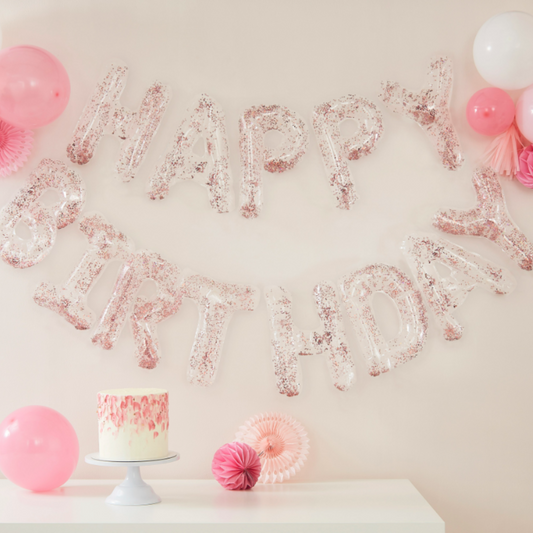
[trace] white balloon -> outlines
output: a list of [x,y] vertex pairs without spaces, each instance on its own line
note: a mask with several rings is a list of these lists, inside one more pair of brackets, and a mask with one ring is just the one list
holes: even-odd
[[533,84],[533,16],[523,12],[514,11],[499,14],[491,18],[481,27],[476,36],[473,49],[474,62],[480,74],[489,84],[502,89],[510,90],[521,89]]

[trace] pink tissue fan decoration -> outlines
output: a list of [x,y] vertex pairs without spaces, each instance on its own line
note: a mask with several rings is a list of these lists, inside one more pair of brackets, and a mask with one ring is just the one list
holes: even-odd
[[33,132],[30,130],[24,130],[11,125],[0,119],[0,177],[4,177],[9,175],[17,170],[24,165],[31,151],[33,140]]
[[512,178],[514,177],[519,169],[519,153],[524,145],[521,135],[514,121],[509,128],[503,133],[499,135],[493,140],[485,154],[483,159],[484,163],[489,164],[497,174]]
[[212,463],[212,471],[215,478],[223,487],[229,490],[245,490],[250,489],[256,484],[261,472],[261,463],[257,454],[247,443],[233,442],[224,445],[218,449],[214,456]]
[[250,419],[240,427],[235,440],[247,443],[258,453],[262,466],[261,475],[258,481],[265,483],[283,482],[296,474],[306,460],[309,448],[309,442],[306,431],[300,423],[288,415],[277,413],[268,413],[255,416]]

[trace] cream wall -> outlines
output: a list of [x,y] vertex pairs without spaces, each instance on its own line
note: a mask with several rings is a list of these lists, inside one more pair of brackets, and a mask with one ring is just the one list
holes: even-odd
[[[409,272],[399,250],[402,238],[412,231],[431,231],[431,216],[441,207],[469,208],[476,203],[470,177],[487,143],[468,128],[463,111],[470,95],[486,85],[474,68],[471,50],[476,30],[493,14],[514,9],[533,12],[529,1],[366,2],[346,1],[214,1],[89,2],[1,0],[0,19],[5,45],[32,44],[48,49],[62,61],[70,75],[73,93],[67,111],[53,124],[36,132],[34,152],[24,170],[0,182],[0,206],[8,202],[43,156],[66,160],[65,148],[81,110],[106,62],[120,57],[131,67],[123,103],[136,108],[143,92],[155,78],[172,85],[173,99],[143,167],[132,184],[122,184],[112,174],[118,143],[105,137],[92,163],[79,169],[87,187],[86,210],[98,210],[142,248],[152,249],[171,261],[217,279],[263,286],[280,283],[294,294],[296,324],[307,329],[319,325],[310,296],[315,282],[339,277],[374,261],[393,264]],[[290,399],[277,394],[270,358],[269,333],[264,299],[254,313],[237,313],[230,324],[215,385],[203,390],[186,382],[187,362],[198,318],[191,302],[158,328],[163,358],[159,368],[149,372],[136,367],[130,331],[126,327],[113,351],[105,352],[92,346],[89,332],[79,332],[53,313],[32,303],[33,289],[43,280],[61,284],[77,263],[87,243],[75,224],[60,231],[53,251],[41,264],[21,272],[0,263],[2,349],[0,419],[23,405],[44,404],[59,410],[73,423],[80,440],[81,456],[98,449],[94,395],[103,388],[153,386],[168,388],[171,399],[170,447],[181,452],[182,460],[165,468],[147,467],[146,477],[209,478],[212,455],[252,414],[280,410],[297,418],[307,427],[312,445],[308,463],[294,481],[314,481],[356,478],[409,478],[446,522],[448,533],[525,533],[532,530],[532,402],[533,274],[521,270],[491,243],[472,237],[451,237],[453,241],[513,271],[519,289],[503,298],[476,289],[457,313],[466,330],[459,342],[444,342],[431,316],[428,342],[420,357],[380,378],[369,377],[347,317],[345,322],[357,369],[357,383],[343,394],[333,388],[323,359],[316,357],[303,360],[303,393]],[[226,111],[233,176],[239,177],[238,117],[248,106],[274,103],[289,106],[309,122],[313,106],[351,92],[371,99],[383,112],[385,133],[374,154],[350,165],[360,198],[351,212],[338,211],[328,187],[314,135],[305,158],[287,175],[264,175],[264,211],[257,221],[245,220],[235,211],[222,216],[211,211],[205,191],[191,182],[174,186],[166,200],[154,203],[143,194],[147,180],[194,96],[207,91]],[[442,169],[425,134],[413,123],[388,112],[377,98],[381,80],[392,79],[414,90],[422,85],[429,58],[442,52],[453,58],[455,75],[452,113],[468,162],[455,174]],[[533,240],[533,192],[514,182],[502,182],[511,216]],[[88,298],[91,307],[100,314],[110,294],[119,265],[112,264]],[[74,475],[79,478],[120,477],[122,471],[88,466],[81,460]],[[396,321],[393,309],[382,304],[377,311],[385,331],[393,334]]]

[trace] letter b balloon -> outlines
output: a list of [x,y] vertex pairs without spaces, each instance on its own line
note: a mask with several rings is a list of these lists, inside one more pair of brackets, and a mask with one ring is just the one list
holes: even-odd
[[28,406],[19,409],[7,416],[0,425],[0,469],[4,475],[14,483],[24,488],[36,491],[46,491],[54,489],[65,483],[73,472],[77,464],[79,452],[79,446],[76,434],[72,426],[66,418],[58,412],[50,408],[42,406]]

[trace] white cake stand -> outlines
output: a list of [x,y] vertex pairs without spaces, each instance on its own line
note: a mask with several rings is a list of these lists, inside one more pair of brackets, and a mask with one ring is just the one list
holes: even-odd
[[140,472],[140,467],[145,466],[167,464],[179,460],[180,456],[177,452],[169,451],[167,457],[155,460],[131,461],[121,461],[105,460],[100,458],[99,453],[93,453],[89,454],[85,457],[85,461],[90,464],[100,466],[120,466],[127,467],[127,472],[125,480],[113,490],[112,494],[106,499],[106,503],[127,506],[155,504],[161,502],[161,498],[153,491],[152,487],[143,481]]

